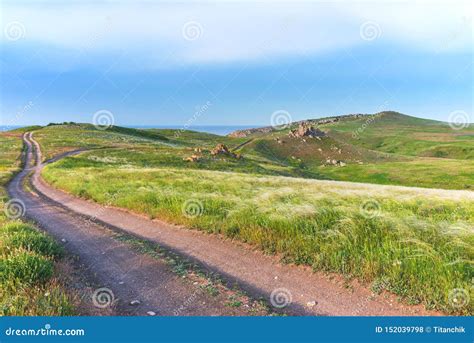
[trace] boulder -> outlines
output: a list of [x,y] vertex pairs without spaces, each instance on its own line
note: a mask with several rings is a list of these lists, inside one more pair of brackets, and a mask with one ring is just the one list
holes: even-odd
[[227,155],[231,154],[231,153],[226,145],[219,143],[215,148],[211,150],[211,155]]
[[199,162],[201,159],[201,157],[197,155],[193,154],[193,155],[189,157],[183,158],[184,161],[193,162]]
[[331,159],[327,159],[326,161],[326,165],[332,165],[336,166],[343,167],[347,165],[346,163],[340,160]]
[[221,155],[235,158],[240,159],[242,156],[239,154],[234,153],[230,151],[226,145],[219,143],[215,148],[210,151],[211,155],[216,156]]

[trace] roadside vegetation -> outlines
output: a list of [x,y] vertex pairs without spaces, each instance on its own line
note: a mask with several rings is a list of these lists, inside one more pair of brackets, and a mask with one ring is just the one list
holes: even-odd
[[61,247],[52,239],[29,224],[18,220],[10,220],[5,214],[3,205],[8,201],[5,189],[5,185],[19,169],[21,162],[20,156],[22,148],[21,134],[3,133],[0,136],[0,194],[2,205],[0,216],[0,316],[22,316],[26,315],[39,316],[70,315],[74,313],[74,297],[66,291],[64,286],[57,279],[57,268],[62,255]]
[[49,237],[30,225],[17,221],[6,221],[3,217],[0,221],[0,316],[61,316],[74,314],[74,298],[55,277],[57,265],[60,259],[62,251],[59,245]]

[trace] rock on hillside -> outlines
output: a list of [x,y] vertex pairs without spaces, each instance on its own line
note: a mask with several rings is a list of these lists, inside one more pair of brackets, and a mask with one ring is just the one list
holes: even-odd
[[238,138],[243,138],[255,133],[269,133],[275,130],[274,129],[273,127],[269,126],[270,127],[255,128],[242,130],[238,130],[228,134],[229,137]]
[[230,157],[237,158],[241,158],[241,156],[242,155],[231,152],[226,145],[220,143],[213,149],[212,149],[210,153],[215,156],[220,155],[228,156]]
[[184,161],[193,162],[199,162],[201,160],[201,156],[196,155],[196,154],[191,155],[193,156],[183,158]]
[[[334,123],[343,120],[348,120],[357,119],[364,116],[372,116],[368,114],[348,114],[350,115],[345,115],[332,117],[328,117],[319,119],[310,119],[302,121],[294,122],[293,121],[293,125],[300,125],[303,123],[309,123],[315,126],[323,124]],[[268,127],[255,128],[251,129],[239,130],[233,132],[228,135],[230,137],[239,138],[243,138],[253,134],[259,133],[264,134],[272,132],[278,130],[273,127],[267,126]]]
[[183,158],[184,161],[193,162],[198,162],[202,160],[203,156],[206,152],[210,153],[210,155],[215,156],[221,156],[230,157],[238,159],[243,158],[241,157],[243,156],[238,153],[234,153],[228,149],[229,148],[225,145],[220,143],[216,145],[216,147],[209,151],[203,149],[198,147],[194,149],[195,154],[192,155],[188,157]]
[[324,132],[317,128],[314,128],[310,123],[306,122],[301,122],[298,126],[298,128],[290,131],[288,135],[289,137],[300,138],[308,137],[311,138],[318,137],[322,137],[326,135]]

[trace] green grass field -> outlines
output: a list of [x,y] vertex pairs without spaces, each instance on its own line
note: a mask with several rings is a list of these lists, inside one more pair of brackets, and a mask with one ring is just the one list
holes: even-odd
[[[473,126],[458,130],[453,130],[448,124],[439,122],[406,116],[392,112],[387,112],[375,117],[368,122],[367,118],[324,125],[322,127],[328,130],[331,137],[360,148],[389,154],[392,161],[385,161],[381,163],[369,163],[365,165],[349,164],[345,169],[329,168],[319,171],[327,176],[337,180],[349,180],[363,182],[454,189],[474,189],[474,130]],[[403,161],[396,161],[402,157]]]
[[379,164],[350,165],[344,168],[319,167],[318,171],[325,176],[333,180],[352,181],[391,185],[414,186],[418,187],[469,190],[474,189],[474,160],[463,160],[426,158],[420,158],[401,162],[387,162]]
[[[242,148],[243,159],[210,155],[208,150],[221,141],[234,148],[250,139],[223,137],[213,135],[167,130],[153,130],[157,137],[142,137],[138,131],[130,135],[115,129],[103,132],[87,128],[53,126],[36,132],[35,136],[49,156],[68,150],[85,147],[95,149],[47,166],[44,173],[46,181],[75,195],[101,203],[109,204],[213,233],[219,233],[254,245],[268,253],[278,253],[288,262],[310,265],[316,270],[340,273],[348,278],[358,277],[380,291],[381,286],[411,303],[418,303],[450,313],[473,314],[472,302],[461,309],[452,305],[452,291],[458,289],[472,291],[474,244],[474,204],[472,200],[460,200],[441,190],[425,195],[423,190],[408,190],[353,183],[339,184],[309,179],[318,178],[438,188],[471,189],[474,166],[470,157],[470,144],[463,143],[468,153],[444,158],[426,156],[424,150],[405,155],[370,149],[338,140],[332,133],[317,142],[311,140],[310,152],[319,149],[327,153],[341,149],[339,155],[353,157],[346,167],[320,166],[319,161],[326,158],[324,152],[319,158],[304,150],[307,145],[286,152],[277,146],[273,136],[256,138]],[[182,159],[195,153],[196,148],[201,149],[199,162],[187,162]],[[435,126],[429,130],[446,130]],[[469,138],[470,132],[462,132]]]
[[56,269],[62,253],[60,246],[52,239],[39,231],[31,225],[17,220],[11,220],[5,216],[3,204],[7,202],[7,195],[4,186],[19,169],[21,162],[20,158],[22,147],[21,134],[3,133],[0,136],[0,192],[2,207],[0,214],[0,316],[11,316],[38,315],[42,316],[69,315],[74,314],[74,297],[65,290],[63,285],[58,281]]

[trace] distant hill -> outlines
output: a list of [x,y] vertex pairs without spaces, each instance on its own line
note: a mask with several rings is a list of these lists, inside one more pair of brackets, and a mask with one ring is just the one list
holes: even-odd
[[[283,130],[273,127],[266,127],[236,131],[228,135],[232,137],[245,137],[253,141],[245,146],[247,150],[252,147],[261,151],[265,150],[269,153],[278,156],[286,156],[292,154],[297,157],[307,156],[305,159],[322,161],[324,157],[333,158],[339,157],[350,162],[373,161],[381,158],[395,160],[408,156],[418,156],[463,159],[474,159],[473,140],[473,129],[453,130],[448,123],[414,117],[395,112],[388,111],[375,114],[355,114],[307,120],[295,122]],[[288,136],[289,132],[304,123],[311,125],[325,132],[327,137],[318,142],[310,139],[295,139]],[[328,149],[337,149],[340,156],[327,152],[321,152]],[[386,153],[383,157],[375,152]],[[300,143],[306,143],[303,150]]]
[[[360,118],[366,116],[370,116],[372,115],[354,114],[344,115],[331,117],[327,117],[316,119],[310,119],[293,122],[289,124],[288,128],[293,128],[297,126],[302,123],[310,123],[316,125],[338,122],[344,120],[350,120]],[[247,137],[256,134],[264,134],[277,131],[280,131],[280,127],[266,126],[267,127],[253,128],[242,130],[237,130],[229,134],[228,136],[233,137]]]
[[[412,125],[448,125],[447,123],[414,117],[391,111],[384,112],[380,112],[375,114],[352,114],[320,118],[316,119],[308,119],[290,123],[288,127],[292,129],[302,123],[309,123],[316,126],[343,122],[344,123],[357,121],[358,122],[369,120],[374,117],[383,117],[385,123],[390,122],[397,122]],[[253,128],[241,130],[237,130],[229,134],[230,137],[248,137],[257,134],[264,134],[277,131],[281,131],[279,127],[267,126],[265,127]]]

